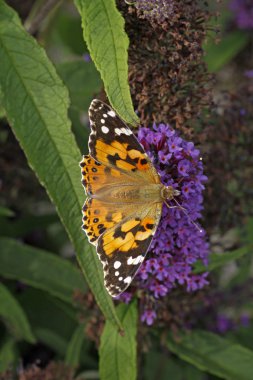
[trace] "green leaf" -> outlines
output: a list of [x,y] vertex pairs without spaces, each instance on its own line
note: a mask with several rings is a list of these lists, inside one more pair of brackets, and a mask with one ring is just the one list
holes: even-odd
[[192,364],[201,370],[206,371],[212,374],[219,376],[223,379],[236,380],[252,380],[253,362],[253,351],[212,333],[203,331],[193,331],[179,338],[181,339],[176,342],[170,334],[170,336],[167,342],[168,348],[174,353],[184,360]]
[[177,380],[182,380],[182,369],[180,365],[171,357],[167,357],[161,353],[156,351],[151,351],[144,356],[145,360],[144,375],[146,380],[155,380],[153,379],[166,380],[170,379]]
[[0,217],[4,216],[5,217],[11,217],[15,215],[15,214],[12,210],[5,207],[0,206]]
[[12,336],[19,340],[23,339],[33,344],[36,340],[31,330],[29,323],[25,314],[22,308],[19,304],[15,298],[4,285],[0,283],[0,317],[3,321],[7,328],[10,332]]
[[208,68],[209,72],[216,72],[219,70],[235,57],[247,44],[249,41],[250,35],[242,31],[235,31],[223,37],[221,41],[217,44],[213,43],[210,43],[204,47],[206,53],[205,58]]
[[22,237],[34,230],[40,228],[42,229],[47,227],[51,224],[60,220],[55,212],[50,214],[40,215],[34,215],[28,214],[21,217],[18,217],[14,219],[8,219],[0,214],[0,226],[1,236],[12,237]]
[[124,329],[124,336],[114,329],[110,321],[107,320],[102,334],[99,352],[100,361],[99,366],[100,376],[101,380],[135,380],[137,376],[137,362],[136,364],[137,356],[136,349],[137,317],[138,319],[136,302],[133,302],[129,305],[122,304],[117,307],[117,312],[119,317],[122,322]]
[[98,371],[94,370],[86,370],[84,371],[79,374],[78,375],[75,379],[76,380],[100,380],[99,374]]
[[238,249],[230,252],[226,252],[221,254],[212,253],[209,257],[209,262],[208,266],[205,266],[201,261],[197,261],[194,265],[194,273],[200,273],[208,271],[211,271],[220,267],[226,264],[231,261],[236,260],[249,253],[252,252],[252,247],[248,246],[244,246],[244,247]]
[[246,232],[247,238],[246,236],[246,241],[253,244],[253,218],[249,218],[246,224]]
[[124,30],[124,20],[120,13],[116,7],[115,0],[74,0],[81,15],[84,37],[90,52],[90,54],[102,78],[108,98],[112,106],[126,123],[136,125],[138,122],[138,118],[135,113],[133,108],[128,81],[128,55],[127,51],[129,43],[128,38]]
[[66,364],[74,368],[79,366],[81,353],[82,348],[84,339],[84,327],[83,325],[79,325],[74,332],[71,339],[69,344],[67,350],[65,361]]
[[7,238],[0,238],[0,273],[2,277],[18,280],[36,288],[44,290],[66,302],[73,304],[73,294],[75,290],[79,290],[83,292],[86,290],[81,273],[76,267],[65,259],[63,259],[53,254],[34,247],[22,244],[14,240]]
[[120,328],[120,324],[113,303],[104,286],[102,268],[95,251],[84,237],[80,227],[81,223],[81,209],[83,204],[84,194],[80,180],[80,169],[78,164],[81,157],[72,133],[67,115],[67,109],[69,102],[67,91],[47,57],[44,51],[28,33],[23,28],[15,12],[0,0],[0,51],[1,59],[0,82],[1,89],[4,95],[3,100],[8,120],[28,159],[29,163],[36,173],[41,183],[45,186],[50,197],[55,204],[61,219],[75,247],[79,263],[88,283],[94,294],[98,304],[106,317]]
[[166,380],[170,379],[175,380],[203,380],[203,373],[191,365],[182,360],[167,353],[161,352],[158,350],[153,349],[153,350],[144,355],[144,367],[142,371],[144,375],[145,380],[152,380],[157,379],[162,380]]
[[12,338],[7,338],[3,343],[0,348],[0,373],[4,372],[5,371],[10,368],[10,366],[14,364],[17,360],[17,354],[16,343],[14,339]]
[[[35,335],[38,340],[48,345],[63,357],[65,356],[68,345],[74,330],[77,326],[76,311],[73,306],[69,305],[42,291],[30,288],[26,288],[25,292],[21,292],[18,296],[18,301],[22,306],[26,313]],[[52,335],[52,345],[50,342],[50,335]]]
[[200,370],[184,361],[185,362],[180,361],[181,363],[183,375],[182,378],[188,380],[186,379],[195,380],[206,380],[206,374],[201,371]]

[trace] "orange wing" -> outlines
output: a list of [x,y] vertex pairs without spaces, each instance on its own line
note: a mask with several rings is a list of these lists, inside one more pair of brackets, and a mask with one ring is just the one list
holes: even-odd
[[137,273],[146,255],[160,220],[162,203],[155,203],[148,205],[145,203],[137,209],[135,209],[135,213],[127,217],[112,228],[106,231],[99,237],[97,247],[97,252],[103,265],[105,280],[105,285],[109,293],[114,297],[122,293],[129,285]]

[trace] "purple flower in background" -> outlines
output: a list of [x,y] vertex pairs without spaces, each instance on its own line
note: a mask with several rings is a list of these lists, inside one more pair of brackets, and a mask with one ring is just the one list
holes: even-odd
[[91,58],[89,53],[84,53],[83,56],[84,61],[87,62],[91,62]]
[[227,316],[223,314],[219,314],[217,317],[216,324],[216,329],[218,333],[224,334],[228,331],[232,330],[234,326],[232,319]]
[[152,20],[152,19],[157,21],[161,23],[165,21],[165,19],[170,17],[173,11],[174,7],[174,0],[136,0],[134,3],[135,7],[142,12],[145,18]]
[[229,5],[230,9],[232,10],[235,15],[236,25],[237,23],[238,28],[243,29],[252,29],[253,27],[253,1],[251,0],[232,0]]
[[240,322],[241,326],[245,327],[249,327],[250,323],[250,316],[249,314],[244,312],[244,313],[241,314],[240,318]]
[[215,330],[219,333],[224,334],[228,332],[228,331],[235,330],[241,327],[249,327],[250,321],[250,314],[244,312],[236,318],[232,316],[228,316],[225,314],[221,313],[217,315]]
[[247,78],[253,78],[253,69],[249,70],[246,70],[244,73]]
[[143,322],[147,322],[145,323],[150,326],[150,324],[151,326],[156,318],[156,312],[152,310],[148,309],[144,311],[141,317],[141,321]]
[[125,292],[114,298],[117,300],[119,300],[125,303],[125,304],[129,304],[132,298],[132,294],[130,292],[126,291]]

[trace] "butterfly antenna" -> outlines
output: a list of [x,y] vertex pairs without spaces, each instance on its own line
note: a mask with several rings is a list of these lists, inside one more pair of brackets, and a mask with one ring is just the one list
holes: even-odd
[[[174,197],[172,198],[177,205],[176,207],[180,208],[184,213],[190,221],[197,229],[201,234],[203,231],[194,220],[190,217],[185,208],[180,205],[177,200]],[[168,205],[166,201],[166,205],[171,208],[172,207]]]

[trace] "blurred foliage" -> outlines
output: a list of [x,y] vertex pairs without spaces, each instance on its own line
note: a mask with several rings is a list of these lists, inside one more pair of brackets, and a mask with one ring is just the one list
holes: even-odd
[[209,35],[204,44],[205,58],[209,72],[216,72],[221,69],[240,53],[250,42],[250,31],[246,31],[236,30],[233,26],[231,29],[231,24],[233,19],[233,15],[228,7],[229,2],[227,0],[219,4],[212,3],[212,7],[216,8],[217,14],[210,20],[210,27],[212,30]]
[[[136,302],[115,306],[104,288],[100,264],[95,252],[87,243],[81,231],[81,210],[85,195],[81,185],[78,164],[82,154],[86,154],[89,131],[87,111],[90,101],[100,93],[103,86],[113,106],[126,121],[134,124],[137,118],[133,110],[127,78],[128,62],[127,49],[129,41],[123,27],[124,22],[113,1],[99,0],[94,1],[76,0],[77,10],[72,1],[52,2],[53,6],[46,12],[41,22],[34,23],[44,1],[0,1],[0,45],[1,59],[0,82],[0,162],[1,170],[0,187],[2,192],[0,211],[0,380],[29,380],[136,379],[138,371],[140,380],[165,379],[185,380],[238,379],[251,380],[253,368],[253,304],[249,296],[252,285],[252,247],[253,225],[252,212],[244,206],[244,212],[236,226],[236,238],[226,238],[223,230],[209,225],[213,252],[207,267],[200,263],[195,266],[196,273],[211,270],[211,286],[217,286],[220,293],[229,295],[220,309],[237,318],[241,310],[247,312],[250,321],[226,332],[195,330],[185,333],[172,328],[170,332],[158,328],[147,335],[147,328],[140,324]],[[204,45],[206,63],[210,72],[216,72],[218,80],[214,92],[217,99],[223,95],[219,89],[228,83],[237,91],[237,84],[244,81],[247,86],[251,79],[244,76],[244,70],[253,70],[253,58],[248,59],[253,33],[236,29],[232,13],[227,11],[227,3],[211,5],[221,13],[210,21],[210,33]],[[230,182],[228,192],[248,202],[238,183]],[[178,314],[183,315],[185,305],[177,296]],[[215,118],[224,114],[225,107],[217,107]],[[203,315],[203,328],[207,329],[208,315]],[[5,3],[15,8],[24,23],[24,28],[15,11]],[[91,302],[88,286],[92,289],[95,297]],[[77,291],[84,302],[81,306],[77,301]],[[240,138],[238,144],[245,151],[244,141]],[[25,30],[32,27],[34,39]],[[236,208],[230,208],[230,212],[236,215]],[[97,348],[102,328],[101,345]],[[252,115],[248,115],[247,122],[252,122]],[[193,313],[187,303],[187,312]],[[106,30],[107,38],[102,40]],[[220,31],[217,35],[217,23]]]

